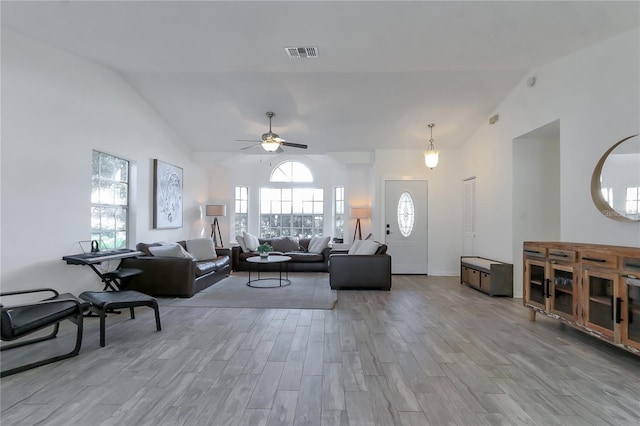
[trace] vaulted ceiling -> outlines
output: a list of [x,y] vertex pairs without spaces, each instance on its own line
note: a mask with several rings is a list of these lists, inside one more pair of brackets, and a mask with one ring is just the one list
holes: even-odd
[[[485,122],[506,95],[538,66],[640,25],[638,1],[494,1],[359,1],[301,1],[297,2],[247,1],[10,2],[1,2],[2,27],[95,61],[121,73],[159,115],[171,126],[183,143],[195,152],[238,152],[245,145],[235,139],[256,139],[269,128],[265,111],[276,111],[272,129],[288,141],[309,144],[309,154],[346,151],[369,151],[377,148],[426,149],[428,135],[427,123],[435,123],[434,136],[438,148],[459,147]],[[317,46],[319,57],[311,59],[290,59],[283,48],[292,46]]]

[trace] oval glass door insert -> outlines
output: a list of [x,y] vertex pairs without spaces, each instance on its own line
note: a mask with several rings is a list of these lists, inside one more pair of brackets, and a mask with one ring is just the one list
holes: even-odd
[[412,197],[409,193],[405,191],[400,195],[398,203],[398,208],[397,212],[398,224],[400,232],[404,237],[409,237],[413,229],[415,220],[415,206],[414,201]]

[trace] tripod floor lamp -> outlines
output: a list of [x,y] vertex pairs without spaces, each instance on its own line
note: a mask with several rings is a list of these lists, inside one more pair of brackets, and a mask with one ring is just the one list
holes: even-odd
[[358,239],[362,240],[361,225],[360,219],[370,218],[370,212],[368,207],[350,207],[350,218],[356,218],[356,226],[354,232],[353,240],[355,241],[356,237],[356,233],[358,235]]
[[[220,243],[219,247],[224,247],[222,237],[220,231],[218,220],[218,216],[226,217],[226,205],[206,205],[206,216],[211,217],[215,217],[211,225],[211,236],[214,243],[214,247],[218,247],[218,242]],[[219,242],[217,238],[217,237],[219,237]],[[215,235],[217,231],[217,236]]]

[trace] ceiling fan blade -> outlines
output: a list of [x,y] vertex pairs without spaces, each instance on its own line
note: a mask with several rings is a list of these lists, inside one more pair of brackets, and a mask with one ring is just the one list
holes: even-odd
[[282,142],[281,145],[286,146],[297,148],[307,149],[309,147],[305,144],[301,144],[288,142]]
[[249,142],[262,143],[262,141],[260,140],[236,140],[234,141],[245,142]]
[[261,144],[260,142],[254,144],[241,148],[240,149],[240,150],[244,150],[252,148]]

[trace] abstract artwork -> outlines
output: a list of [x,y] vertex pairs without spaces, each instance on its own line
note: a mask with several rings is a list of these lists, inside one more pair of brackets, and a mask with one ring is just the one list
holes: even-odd
[[153,228],[158,229],[181,228],[183,225],[183,169],[179,167],[154,159],[154,185],[153,192],[154,196],[153,221]]

